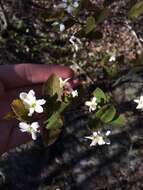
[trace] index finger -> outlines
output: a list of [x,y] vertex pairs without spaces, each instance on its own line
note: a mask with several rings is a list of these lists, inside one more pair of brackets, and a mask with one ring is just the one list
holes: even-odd
[[31,64],[17,64],[15,65],[1,65],[0,68],[0,80],[2,84],[3,84],[5,89],[10,89],[19,87],[23,86],[27,86],[32,84],[36,84],[45,82],[49,77],[51,74],[55,74],[65,79],[66,78],[72,78],[74,74],[72,70],[70,68],[63,66],[53,65],[49,65]]

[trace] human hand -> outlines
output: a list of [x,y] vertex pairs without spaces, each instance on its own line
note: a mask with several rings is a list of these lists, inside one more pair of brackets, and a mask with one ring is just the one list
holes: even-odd
[[32,89],[36,92],[36,96],[40,96],[41,95],[41,91],[42,83],[46,81],[49,77],[53,73],[64,79],[67,78],[72,78],[73,76],[73,71],[70,69],[66,67],[62,66],[58,66],[30,64],[19,64],[15,65],[1,65],[0,68],[0,154],[4,153],[10,149],[15,147],[21,144],[23,144],[31,140],[31,138],[29,134],[25,133],[21,133],[17,126],[18,126],[17,120],[13,119],[12,119],[8,121],[2,120],[3,116],[7,113],[10,112],[10,103],[11,103],[13,99],[19,98],[20,91],[21,92],[27,92],[31,89]]

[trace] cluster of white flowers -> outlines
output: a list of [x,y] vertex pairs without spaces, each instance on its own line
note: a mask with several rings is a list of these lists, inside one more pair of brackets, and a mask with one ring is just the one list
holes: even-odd
[[59,8],[63,8],[66,12],[67,10],[67,13],[72,14],[76,7],[77,8],[79,5],[79,0],[62,0],[62,1],[58,6]]
[[91,140],[92,141],[90,145],[90,146],[94,146],[98,144],[99,145],[101,145],[110,144],[110,140],[106,137],[110,135],[111,131],[108,130],[105,134],[100,132],[101,131],[97,131],[97,133],[95,130],[91,136],[84,137]]
[[[42,113],[44,111],[42,105],[44,105],[46,102],[46,100],[42,99],[37,99],[39,100],[36,99],[35,92],[32,90],[31,89],[28,93],[24,92],[20,93],[20,96],[19,96],[25,107],[29,111],[28,116],[31,116],[35,113],[33,112]],[[39,131],[40,130],[36,130],[40,127],[38,123],[39,122],[34,122],[30,124],[29,124],[25,122],[20,122],[19,125],[21,131],[23,132],[27,132],[31,134],[32,135],[32,139],[35,140],[36,140],[37,136],[37,134]]]
[[[21,92],[19,96],[25,107],[28,111],[28,116],[31,116],[35,113],[34,112],[38,113],[42,113],[44,110],[42,106],[46,103],[46,100],[42,99],[36,99],[35,93],[34,90],[30,90],[27,94],[26,92]],[[30,124],[31,123],[24,122],[20,122],[19,125],[20,131],[23,132],[27,132],[31,134],[33,140],[36,140],[37,136],[37,133],[41,132],[37,129],[40,127],[38,123],[39,122],[34,122]],[[59,78],[60,84],[60,88],[64,88],[64,87],[70,78],[68,78],[64,80],[61,78]],[[78,96],[78,91],[76,90],[72,90],[70,93],[73,98],[77,96]]]
[[[68,78],[64,80],[60,77],[59,79],[60,83],[60,88],[62,88],[63,89],[66,85],[70,78]],[[77,97],[78,95],[78,91],[76,90],[71,89],[70,93],[73,98]]]
[[97,106],[97,99],[98,98],[94,97],[90,100],[92,101],[87,101],[86,100],[85,105],[89,107],[89,112],[94,111],[96,110]]
[[136,108],[137,109],[143,109],[143,96],[141,95],[139,99],[135,99],[134,102],[138,104]]

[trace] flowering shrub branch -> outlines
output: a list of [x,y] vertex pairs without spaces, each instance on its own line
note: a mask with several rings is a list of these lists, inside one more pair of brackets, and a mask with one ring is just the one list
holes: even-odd
[[[26,132],[31,135],[33,140],[36,140],[40,130],[43,130],[42,135],[44,145],[49,145],[55,142],[60,134],[62,129],[63,124],[63,118],[62,114],[66,109],[68,107],[72,104],[73,100],[80,96],[78,90],[73,90],[69,84],[69,78],[65,79],[59,78],[53,74],[49,78],[43,86],[42,93],[44,98],[40,99],[37,99],[34,90],[31,89],[28,93],[26,92],[21,92],[18,99],[13,100],[11,104],[12,112],[7,114],[4,119],[12,118],[16,118],[20,122],[18,126],[21,132]],[[110,126],[114,125],[115,126],[122,125],[124,121],[123,117],[118,115],[115,107],[107,94],[106,94],[99,88],[97,88],[93,91],[91,99],[85,102],[85,106],[87,106],[89,113],[90,111],[88,127],[92,130],[93,134],[89,136],[84,137],[92,141],[90,145],[91,146],[99,145],[110,144],[109,138],[107,138],[110,134],[110,130],[105,131],[103,126],[107,124]],[[44,112],[43,118],[43,122],[40,128],[40,124],[36,120],[36,115]]]

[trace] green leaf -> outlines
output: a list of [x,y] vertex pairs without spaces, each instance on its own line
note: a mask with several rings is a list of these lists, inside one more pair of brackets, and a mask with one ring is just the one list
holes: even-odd
[[25,107],[21,100],[17,99],[16,99],[12,101],[11,106],[12,109],[18,120],[22,121],[26,120],[28,116],[26,115],[28,115],[28,111]]
[[9,112],[7,113],[6,113],[2,119],[2,120],[6,120],[13,119],[16,117],[14,113],[15,112]]
[[103,122],[101,122],[101,120],[95,117],[95,118],[90,119],[88,123],[88,127],[89,126],[91,130],[101,129],[103,126]]
[[45,107],[46,117],[48,118],[55,112],[60,108],[61,104],[61,102],[57,100],[57,95],[53,95],[55,96],[49,97],[47,98]]
[[86,34],[90,33],[93,29],[94,31],[95,25],[95,18],[92,16],[91,16],[87,18],[86,25]]
[[109,9],[107,8],[103,8],[105,9],[102,9],[99,15],[96,20],[96,24],[98,24],[104,21],[109,15]]
[[141,15],[143,12],[143,1],[139,2],[138,2],[129,10],[128,15],[128,16],[130,19],[134,19]]
[[105,72],[106,73],[108,77],[112,78],[116,78],[118,75],[119,74],[118,69],[118,65],[116,64],[112,65],[111,65],[109,69],[109,66],[104,65],[103,67]]
[[61,117],[62,112],[66,109],[70,102],[66,103],[62,102],[58,110],[55,112],[44,122],[45,126],[43,126],[47,129],[50,129],[58,127],[58,122]]
[[101,117],[107,109],[108,107],[108,105],[104,105],[103,107],[98,110],[95,114],[95,118],[96,116],[99,120]]
[[59,78],[54,74],[52,74],[47,81],[43,86],[43,91],[42,89],[43,95],[43,96],[47,97],[51,97],[57,95],[58,100],[62,99],[61,98],[61,91]]
[[102,122],[107,123],[108,123],[113,120],[114,116],[115,118],[116,111],[115,107],[112,105],[106,105],[104,106],[96,112],[96,117],[100,119]]
[[122,115],[119,116],[109,123],[111,124],[111,125],[116,127],[117,126],[122,126],[125,122],[125,117]]
[[55,113],[53,113],[50,118],[46,121],[44,122],[45,126],[46,129],[50,129],[59,127],[59,126],[58,122],[60,118],[60,114],[57,112]]
[[105,99],[107,99],[105,94],[100,88],[96,88],[93,92],[93,97],[94,95],[97,99],[97,102],[100,103],[102,99],[105,101],[107,100]]
[[56,121],[55,126],[55,127],[51,129],[48,130],[44,128],[43,131],[43,137],[42,135],[43,141],[45,146],[48,146],[54,143],[58,138],[62,130],[63,122],[60,118]]
[[57,139],[59,135],[61,132],[63,124],[62,116],[61,115],[62,113],[66,108],[69,104],[70,103],[66,103],[62,102],[60,108],[55,112],[44,122],[44,126],[43,139],[45,145],[50,145],[54,143]]

